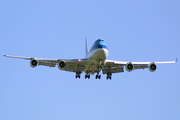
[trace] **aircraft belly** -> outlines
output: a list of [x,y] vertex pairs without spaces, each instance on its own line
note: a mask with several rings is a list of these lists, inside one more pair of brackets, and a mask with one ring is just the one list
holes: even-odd
[[102,68],[98,67],[100,66],[100,62],[104,62],[106,59],[108,55],[108,50],[106,49],[101,49],[103,48],[99,49],[98,49],[92,52],[91,55],[90,59],[88,63],[85,67],[84,72],[88,74],[93,74],[101,71]]
[[94,54],[93,54],[91,59],[98,60],[99,62],[99,60],[103,61],[107,58],[108,54],[108,51],[105,49],[98,49],[94,51]]
[[98,72],[101,71],[101,68],[98,67],[98,65],[86,65],[84,71],[85,73],[89,74],[93,74]]

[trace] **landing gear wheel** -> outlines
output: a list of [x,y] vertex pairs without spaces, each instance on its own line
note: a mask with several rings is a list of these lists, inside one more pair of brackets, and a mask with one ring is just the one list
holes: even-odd
[[80,75],[75,75],[77,76],[75,77],[80,79]]
[[97,79],[101,79],[101,74],[100,76],[98,71],[97,74],[95,78]]
[[99,79],[101,79],[101,75],[99,75]]
[[80,72],[76,72],[76,77],[75,75],[76,80],[78,77],[80,80]]
[[88,74],[85,75],[85,80],[86,78],[90,79],[90,75]]
[[107,77],[107,81],[109,78],[111,81],[112,77]]
[[113,73],[107,73],[107,80],[110,79],[111,80],[112,76],[111,78],[112,74]]
[[101,75],[96,75],[96,77],[94,78],[98,79],[96,78],[101,79]]

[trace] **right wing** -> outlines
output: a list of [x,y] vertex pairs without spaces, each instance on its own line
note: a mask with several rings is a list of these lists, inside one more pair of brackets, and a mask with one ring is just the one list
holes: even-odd
[[[133,65],[133,69],[132,70],[138,69],[142,69],[149,68],[151,64],[157,65],[156,64],[171,63],[175,63],[177,62],[177,58],[176,61],[172,61],[156,62],[133,62],[121,61],[107,60],[105,61],[105,65],[103,69],[103,74],[106,74],[110,72],[111,73],[115,73],[124,72],[124,66],[126,69],[126,65],[129,63]],[[129,71],[131,71],[130,69]],[[152,69],[151,71],[153,71]]]
[[[30,64],[32,68],[33,67],[37,67],[35,66],[39,65],[52,67],[56,67],[54,66],[58,65],[59,69],[72,72],[77,72],[82,73],[83,69],[84,70],[86,62],[87,62],[87,59],[55,59],[39,58],[28,57],[14,56],[8,55],[4,55],[2,56],[13,58],[25,59],[26,60],[31,60]],[[60,62],[62,63],[63,61],[64,66],[62,67],[60,66]]]

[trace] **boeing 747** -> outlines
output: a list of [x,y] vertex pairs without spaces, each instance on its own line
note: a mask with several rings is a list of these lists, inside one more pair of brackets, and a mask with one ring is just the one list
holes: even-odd
[[100,72],[101,70],[103,74],[107,74],[107,79],[111,79],[112,77],[112,73],[117,73],[124,72],[124,68],[129,72],[130,72],[137,69],[141,69],[150,68],[148,69],[152,72],[154,72],[157,68],[156,64],[167,63],[175,63],[177,62],[177,58],[176,61],[155,62],[139,62],[121,61],[107,60],[108,54],[108,49],[107,45],[104,41],[103,39],[97,39],[93,45],[90,50],[88,50],[87,39],[86,42],[86,54],[85,58],[81,59],[50,59],[40,58],[24,57],[16,56],[4,55],[5,57],[18,58],[23,59],[30,60],[30,65],[33,69],[34,68],[40,65],[45,66],[54,67],[57,65],[60,70],[62,70],[76,73],[75,77],[78,78],[82,77],[81,76],[81,73],[84,72],[85,74],[85,79],[87,78],[89,79],[91,74],[96,74],[95,78],[98,79],[102,78],[101,77]]

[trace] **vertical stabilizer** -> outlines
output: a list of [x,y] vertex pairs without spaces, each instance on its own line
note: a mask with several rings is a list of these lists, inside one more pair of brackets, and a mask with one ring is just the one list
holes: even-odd
[[88,47],[87,38],[85,38],[86,50],[85,48],[86,54],[87,55],[89,51],[88,52]]

